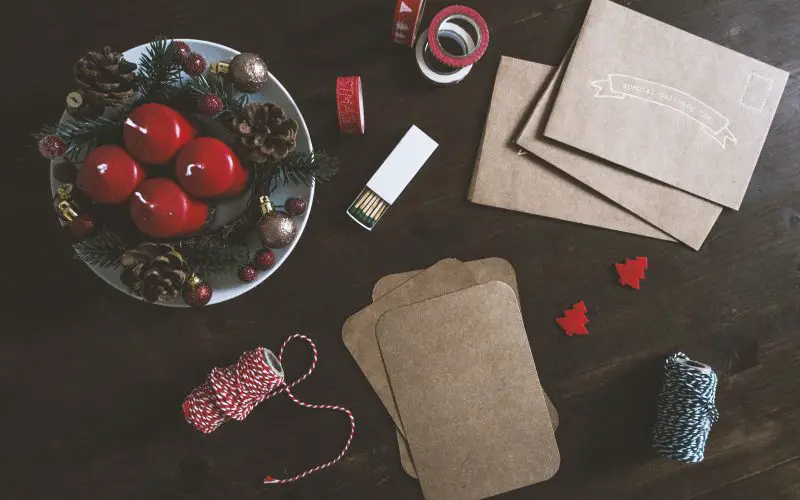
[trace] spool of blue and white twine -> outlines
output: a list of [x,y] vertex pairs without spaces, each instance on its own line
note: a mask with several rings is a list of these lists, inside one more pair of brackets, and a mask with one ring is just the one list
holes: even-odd
[[653,446],[656,452],[665,457],[687,463],[697,463],[703,460],[705,447],[712,424],[718,420],[719,415],[714,403],[717,386],[717,376],[710,366],[692,360],[682,353],[676,353],[666,358],[664,380],[658,403],[658,411],[654,431]]

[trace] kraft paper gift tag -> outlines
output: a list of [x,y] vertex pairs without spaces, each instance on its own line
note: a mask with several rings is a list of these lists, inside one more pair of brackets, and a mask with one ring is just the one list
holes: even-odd
[[725,206],[736,209],[740,206],[788,78],[788,73],[638,13],[608,0],[592,0],[544,132],[546,136]]
[[[722,211],[721,206],[671,186],[640,175],[614,164],[543,137],[542,132],[572,52],[570,51],[538,100],[517,141],[519,145],[579,181],[627,209],[697,251],[702,245]],[[519,64],[533,64],[523,61]]]
[[379,317],[386,311],[400,306],[446,294],[476,284],[474,277],[467,267],[456,259],[445,259],[435,264],[420,274],[347,319],[342,330],[342,340],[394,421],[397,428],[403,430],[393,397],[375,334],[375,326]]
[[560,457],[514,290],[506,284],[495,281],[385,312],[376,325],[377,337],[426,500],[461,500],[480,499],[546,480],[558,471]]
[[[512,265],[505,259],[494,257],[464,263],[472,273],[478,284],[494,281],[499,281],[508,284],[514,291],[518,300],[519,296],[517,285],[516,273]],[[373,288],[373,301],[422,272],[424,270],[417,270],[408,272],[388,275],[380,279]],[[413,477],[417,477],[416,469],[411,456],[407,441],[401,431],[397,428],[397,439],[401,464],[405,472]],[[549,397],[545,392],[545,400],[554,431],[558,428],[559,422],[558,412]]]
[[[473,275],[478,283],[483,283],[491,281],[501,281],[506,283],[513,288],[519,298],[515,268],[507,260],[497,257],[490,257],[488,258],[467,262],[463,262]],[[372,295],[372,301],[376,300],[420,273],[425,270],[416,270],[407,272],[391,274],[383,277],[377,281],[373,288]]]
[[498,69],[483,136],[467,198],[474,203],[512,210],[660,239],[673,240],[670,236],[587,188],[513,144],[521,125],[528,115],[532,104],[543,89],[553,67],[502,57]]

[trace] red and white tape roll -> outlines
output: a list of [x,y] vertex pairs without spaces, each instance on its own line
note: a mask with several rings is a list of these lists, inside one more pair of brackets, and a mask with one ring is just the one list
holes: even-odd
[[[423,76],[433,83],[440,85],[450,85],[457,84],[467,76],[472,69],[472,65],[459,68],[451,68],[442,64],[431,55],[426,30],[417,41],[415,53],[418,66]],[[470,34],[455,23],[445,22],[440,25],[438,39],[451,39],[460,49],[463,55],[475,50],[476,45]]]
[[[431,53],[441,63],[454,68],[462,68],[476,63],[484,55],[489,43],[489,30],[488,25],[481,15],[473,9],[465,6],[454,5],[445,8],[435,16],[428,29],[428,41]],[[470,25],[476,33],[475,49],[463,55],[455,55],[448,52],[442,47],[439,32],[444,22],[462,21]]]
[[397,0],[397,3],[393,18],[392,31],[392,37],[395,43],[401,44],[412,48],[414,45],[420,22],[424,10],[425,0]]
[[337,78],[336,87],[336,95],[337,111],[340,130],[344,133],[364,135],[365,131],[365,122],[363,98],[361,79],[358,75],[350,77],[341,77]]

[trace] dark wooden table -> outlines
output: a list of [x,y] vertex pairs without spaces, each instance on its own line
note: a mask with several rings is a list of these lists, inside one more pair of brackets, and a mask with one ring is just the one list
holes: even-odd
[[[498,255],[512,262],[518,271],[523,312],[543,385],[560,411],[561,470],[554,479],[507,495],[502,498],[771,499],[800,497],[800,305],[799,121],[800,7],[796,0],[647,0],[627,2],[634,9],[793,73],[741,211],[724,213],[700,253],[676,245],[473,205],[465,199],[500,54],[556,65],[577,31],[587,8],[587,0],[469,0],[487,19],[492,29],[491,48],[466,81],[454,88],[434,88],[419,76],[411,52],[388,39],[394,0],[254,2],[169,1],[97,2],[84,1],[19,2],[6,15],[2,93],[4,240],[2,299],[0,497],[14,499],[421,499],[420,487],[401,471],[392,422],[341,342],[340,329],[346,317],[368,303],[373,282],[385,274],[428,266],[444,256],[470,260]],[[202,310],[176,310],[147,306],[109,288],[71,255],[60,236],[50,204],[47,164],[36,153],[28,134],[58,117],[71,83],[71,65],[86,49],[107,44],[122,49],[143,43],[159,33],[210,40],[262,54],[301,107],[317,145],[341,157],[342,174],[318,190],[310,223],[293,255],[274,277],[244,297]],[[289,487],[264,487],[259,479],[268,473],[295,472],[327,459],[340,445],[346,431],[339,415],[302,410],[281,397],[259,408],[246,422],[204,437],[183,422],[179,402],[212,366],[230,364],[241,352],[260,344],[276,349],[285,335],[305,331],[318,342],[322,358],[318,372],[296,391],[310,401],[342,403],[356,412],[358,431],[351,452],[340,466]],[[654,457],[649,444],[663,356],[680,349],[710,364],[720,373],[718,404],[723,418],[713,429],[705,463],[689,467]],[[372,234],[360,229],[342,213],[410,124],[417,124],[440,143],[439,150]],[[334,78],[357,73],[364,78],[368,133],[365,137],[341,137],[334,113]],[[559,333],[552,319],[579,298],[591,306],[591,337],[570,340]],[[619,288],[609,267],[612,261],[647,254],[652,263],[643,292]],[[424,22],[447,2],[431,0]],[[299,348],[287,366],[306,366]]]

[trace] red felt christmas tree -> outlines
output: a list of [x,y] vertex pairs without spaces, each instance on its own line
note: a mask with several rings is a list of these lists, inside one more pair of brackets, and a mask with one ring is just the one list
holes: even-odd
[[624,264],[616,263],[615,266],[619,276],[619,283],[624,286],[627,285],[637,290],[640,290],[640,280],[645,279],[645,271],[648,266],[648,259],[640,256],[635,259],[627,259]]
[[589,333],[586,327],[588,320],[586,316],[587,309],[583,301],[574,304],[572,308],[564,311],[564,316],[556,319],[557,324],[563,329],[566,335],[571,336],[576,334],[581,335],[588,335]]

